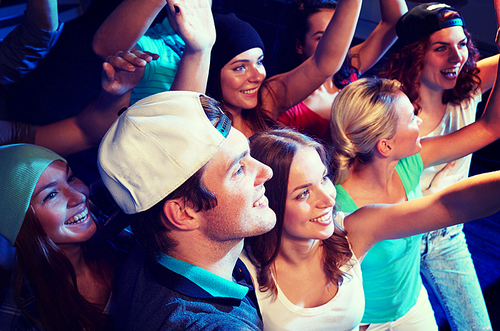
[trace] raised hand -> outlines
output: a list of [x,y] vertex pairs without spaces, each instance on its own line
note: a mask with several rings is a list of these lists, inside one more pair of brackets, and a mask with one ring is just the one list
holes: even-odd
[[210,6],[210,0],[167,0],[167,6],[176,23],[178,32],[183,39],[186,45],[173,82],[170,90],[179,90],[200,92],[205,93],[210,62],[210,55],[212,47],[215,42],[215,28]]
[[186,44],[186,48],[184,52],[197,52],[206,50],[210,50],[215,42],[215,29],[209,0],[168,0],[167,3],[168,8],[177,25],[179,35],[180,35]]
[[436,174],[429,185],[429,187],[424,191],[428,191],[423,195],[428,195],[427,193],[431,194],[436,193],[453,184],[465,178],[464,174],[458,173],[451,173],[451,172],[455,166],[456,161],[451,161],[443,168],[438,172]]
[[109,93],[115,95],[122,95],[124,94],[136,86],[142,78],[146,64],[154,60],[158,59],[159,55],[148,52],[144,52],[137,50],[132,51],[122,51],[118,52],[113,56],[109,56],[103,64],[103,69],[101,83],[104,90]]

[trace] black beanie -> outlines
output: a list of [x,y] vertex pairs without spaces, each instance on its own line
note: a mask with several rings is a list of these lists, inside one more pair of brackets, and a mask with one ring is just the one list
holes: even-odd
[[220,102],[222,97],[220,90],[220,71],[232,58],[250,49],[258,47],[264,51],[264,45],[258,33],[250,24],[239,19],[233,14],[214,14],[214,20],[216,32],[216,41],[212,49],[208,81],[207,86],[207,94]]

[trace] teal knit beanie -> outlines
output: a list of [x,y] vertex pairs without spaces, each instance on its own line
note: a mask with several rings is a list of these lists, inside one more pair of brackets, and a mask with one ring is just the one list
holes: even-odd
[[39,178],[47,167],[53,162],[57,160],[66,161],[57,154],[43,147],[27,144],[16,144],[12,145],[0,146],[0,234],[8,240],[13,247],[23,222],[31,200],[32,195]]

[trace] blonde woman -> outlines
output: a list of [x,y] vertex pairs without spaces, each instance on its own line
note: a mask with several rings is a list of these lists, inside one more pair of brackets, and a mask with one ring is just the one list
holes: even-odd
[[[337,200],[341,211],[352,212],[363,206],[375,203],[398,203],[422,197],[419,181],[422,170],[426,167],[456,159],[472,152],[498,139],[500,122],[498,112],[500,101],[497,87],[493,90],[486,110],[480,120],[450,135],[431,138],[419,138],[419,126],[422,121],[414,113],[414,107],[406,95],[402,92],[400,83],[394,80],[376,79],[361,79],[348,86],[339,95],[332,106],[331,135],[334,146],[333,156],[339,172],[337,183]],[[371,324],[369,330],[386,329],[390,323],[392,328],[403,330],[418,329],[418,323],[435,319],[420,277],[420,235],[407,238],[377,243],[367,255],[362,265],[366,304],[363,323]],[[434,321],[433,329],[438,329]]]

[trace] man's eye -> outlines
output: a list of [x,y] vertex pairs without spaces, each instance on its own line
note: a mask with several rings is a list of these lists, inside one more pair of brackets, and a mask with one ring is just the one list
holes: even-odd
[[240,166],[236,172],[235,171],[235,175],[239,175],[244,173],[244,165],[240,165]]

